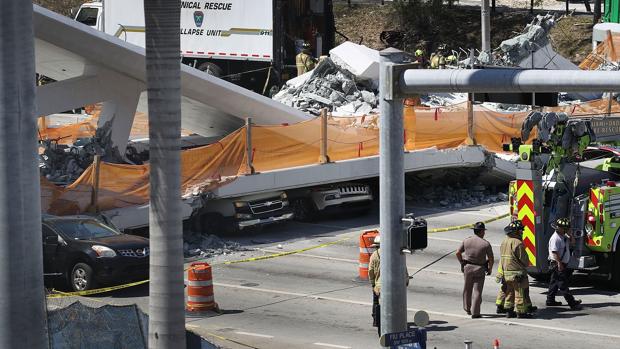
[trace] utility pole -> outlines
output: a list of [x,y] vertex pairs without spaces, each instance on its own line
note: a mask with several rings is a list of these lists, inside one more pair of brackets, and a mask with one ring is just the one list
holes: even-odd
[[482,0],[481,9],[481,26],[482,24],[481,32],[481,37],[482,41],[481,48],[483,52],[490,54],[491,52],[491,48],[490,39],[491,35],[490,22],[490,11],[489,0]]
[[381,334],[405,331],[407,327],[407,305],[405,271],[405,257],[402,251],[404,244],[404,229],[401,219],[405,216],[404,197],[404,152],[402,140],[404,130],[403,121],[403,97],[397,97],[392,93],[396,88],[391,84],[394,80],[398,81],[398,77],[393,75],[392,65],[404,61],[404,52],[391,48],[380,51],[380,176],[380,216],[381,252],[380,275],[381,283],[380,306]]
[[37,135],[37,119],[35,115],[35,71],[33,19],[33,6],[31,1],[0,0],[0,225],[0,313],[0,348],[27,348],[42,349],[48,347],[46,323],[46,314],[43,278],[43,261],[41,225],[40,178],[38,168]]
[[149,221],[150,243],[149,329],[148,348],[153,349],[185,348],[185,312],[184,308],[183,261],[180,174],[181,93],[180,70],[180,0],[144,0],[146,43],[146,67],[149,119],[150,157],[150,200]]

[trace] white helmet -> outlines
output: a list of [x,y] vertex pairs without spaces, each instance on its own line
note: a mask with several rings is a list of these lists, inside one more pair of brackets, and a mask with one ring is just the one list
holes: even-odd
[[380,245],[380,235],[376,235],[373,241],[373,245]]

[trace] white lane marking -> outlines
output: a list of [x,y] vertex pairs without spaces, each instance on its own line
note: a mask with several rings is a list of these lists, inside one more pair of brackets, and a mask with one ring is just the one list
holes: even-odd
[[467,211],[449,211],[449,214],[462,214],[476,216],[492,217],[496,217],[499,215],[495,214],[481,212]]
[[[320,300],[325,300],[349,304],[367,306],[371,306],[373,303],[368,302],[337,298],[315,294],[317,295],[276,290],[219,283],[214,283],[216,286],[236,289],[249,290],[257,292],[269,293],[285,295],[311,299]],[[596,332],[541,325],[529,323],[503,320],[501,320],[490,318],[482,318],[471,321],[483,321],[501,324],[504,325],[512,325],[533,328],[551,330],[561,332],[603,337],[620,339],[620,335],[611,334]],[[452,317],[462,319],[471,320],[470,316],[450,313],[424,310],[429,314],[448,317]],[[412,312],[416,312],[423,309],[407,308],[407,311]]]
[[[316,255],[304,253],[300,253],[296,255],[310,258],[323,259],[328,260],[345,262],[355,264],[356,264],[360,261],[357,260],[340,258]],[[457,272],[440,270],[427,268],[422,271],[431,273],[442,274],[456,275],[461,276],[463,273]],[[411,267],[406,268],[410,271],[417,271],[421,268]],[[276,253],[276,251],[265,249],[260,250],[271,253]],[[495,279],[495,276],[486,276],[489,278]]]
[[265,338],[274,338],[274,336],[261,334],[253,333],[249,332],[237,331],[238,332],[234,332],[237,334],[251,336]]
[[[430,240],[447,241],[452,242],[461,243],[463,240],[447,238],[432,237],[430,236],[427,238]],[[496,244],[491,244],[491,246],[495,247],[499,247],[502,245]]]
[[317,342],[318,343],[313,343],[314,345],[328,347],[334,348],[351,349],[351,347],[338,345],[331,344],[327,343],[323,343]]

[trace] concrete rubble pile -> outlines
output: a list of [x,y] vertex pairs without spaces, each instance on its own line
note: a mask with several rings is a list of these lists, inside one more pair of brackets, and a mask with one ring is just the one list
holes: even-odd
[[225,255],[237,251],[249,251],[249,249],[242,247],[238,242],[226,241],[214,235],[204,233],[190,232],[184,232],[184,239],[183,248],[185,257],[192,257],[209,258],[214,256]]
[[605,71],[616,71],[620,70],[620,63],[606,60],[604,60],[597,68],[596,70]]
[[100,155],[104,161],[113,162],[122,162],[122,158],[118,154],[118,150],[111,147],[111,124],[109,122],[97,129],[95,136],[88,138],[80,138],[70,146],[59,144],[60,139],[53,139],[41,140],[39,144],[43,151],[39,157],[39,164],[40,174],[53,183],[61,185],[66,185],[73,182],[92,164],[95,155]]
[[363,46],[350,43],[345,43],[330,51],[331,57],[322,58],[315,69],[294,79],[289,80],[279,93],[275,95],[273,99],[287,105],[314,115],[319,115],[321,109],[326,108],[336,116],[359,116],[377,113],[378,101],[376,89],[378,82],[378,52]]
[[[516,67],[527,68],[540,68],[560,70],[574,70],[579,68],[567,59],[555,52],[551,45],[550,36],[550,30],[557,24],[554,15],[548,14],[546,15],[538,15],[526,26],[521,34],[503,41],[491,54],[482,51],[475,59],[476,63],[481,63],[486,65]],[[459,67],[466,67],[470,66],[470,57],[459,62]]]
[[497,202],[507,201],[508,197],[502,186],[486,185],[474,180],[469,181],[465,178],[456,179],[452,176],[446,176],[445,179],[454,179],[447,183],[436,183],[430,184],[423,179],[417,176],[406,176],[406,200],[415,202],[420,204],[445,207],[453,209],[468,207]]
[[532,52],[539,50],[549,44],[549,33],[551,29],[556,24],[555,17],[550,14],[545,15],[539,15],[529,24],[525,28],[523,33],[510,39],[503,41],[500,45],[498,50],[501,54],[502,61],[509,65],[517,66],[532,54]]

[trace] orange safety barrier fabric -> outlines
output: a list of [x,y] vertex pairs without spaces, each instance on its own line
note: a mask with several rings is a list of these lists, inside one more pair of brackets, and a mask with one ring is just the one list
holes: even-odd
[[608,34],[605,40],[600,43],[595,50],[591,53],[579,64],[579,68],[583,70],[595,70],[606,60],[610,61],[617,62],[620,57],[620,35],[610,35]]
[[[246,157],[251,156],[254,169],[259,172],[319,163],[320,149],[320,117],[291,125],[263,126],[257,125],[252,127],[252,150],[246,154],[246,128],[241,128],[214,144],[183,151],[181,157],[182,195],[187,196],[211,190],[249,172]],[[405,150],[411,151],[435,147],[439,149],[453,148],[466,144],[467,134],[467,102],[447,107],[433,108],[405,106],[403,144]],[[102,162],[100,169],[98,206],[102,211],[147,203],[149,199],[149,165],[135,165],[113,164]],[[371,116],[328,119],[328,145],[327,152],[331,161],[336,161],[378,155],[379,147],[379,116]],[[92,164],[74,183],[63,189],[41,178],[43,212],[61,215],[82,213],[90,208],[95,171]],[[474,108],[474,132],[476,143],[491,151],[500,152],[503,144],[520,135],[521,124],[528,112],[505,113],[492,111],[476,104]],[[556,111],[564,111],[572,115],[588,115],[606,113],[608,106],[607,99],[576,105],[548,109]],[[620,104],[612,100],[611,112],[620,112]]]

